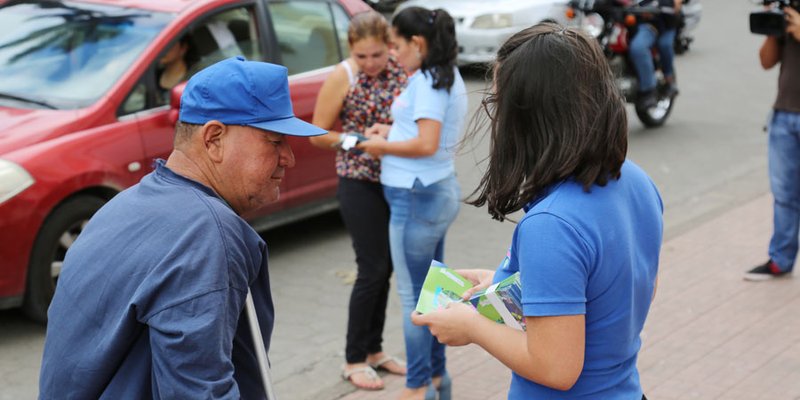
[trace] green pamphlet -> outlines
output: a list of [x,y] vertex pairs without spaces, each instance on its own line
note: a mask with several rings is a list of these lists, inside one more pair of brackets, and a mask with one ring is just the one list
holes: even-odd
[[503,323],[515,329],[525,330],[525,325],[521,302],[521,288],[519,271],[515,273],[502,281],[472,295],[469,301],[462,300],[463,293],[472,287],[471,282],[446,265],[434,260],[431,265],[423,285],[417,305],[416,311],[422,314],[445,308],[452,302],[461,302],[470,305],[487,318],[499,323]]
[[449,303],[454,302],[462,302],[461,297],[465,291],[472,287],[471,281],[461,276],[452,269],[437,261],[433,260],[422,287],[416,310],[418,312],[423,314],[440,309],[446,308]]

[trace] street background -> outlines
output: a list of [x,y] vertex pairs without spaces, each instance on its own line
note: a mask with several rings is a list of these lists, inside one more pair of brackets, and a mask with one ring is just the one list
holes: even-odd
[[[665,245],[662,254],[662,284],[643,336],[645,345],[640,362],[644,389],[654,388],[661,398],[717,398],[709,392],[692,391],[692,376],[718,388],[721,398],[800,398],[800,388],[792,392],[776,382],[800,382],[799,324],[785,304],[772,307],[769,294],[798,302],[797,279],[757,284],[741,282],[740,273],[765,260],[771,214],[766,168],[766,135],[763,131],[776,92],[777,70],[763,71],[758,63],[758,50],[763,38],[748,33],[748,13],[759,8],[747,0],[703,0],[704,13],[691,50],[675,59],[680,95],[666,127],[645,130],[629,106],[629,158],[646,170],[659,187],[665,204]],[[270,248],[270,267],[276,311],[276,324],[270,354],[278,396],[283,400],[338,399],[354,390],[338,376],[344,360],[344,341],[348,300],[355,271],[354,256],[347,233],[335,212],[262,233]],[[18,311],[0,311],[0,400],[36,398],[38,375],[45,329],[24,319]],[[494,267],[504,256],[514,227],[513,223],[492,221],[485,210],[464,205],[448,235],[445,262],[455,268]],[[508,372],[474,348],[449,349],[451,372],[495,372],[491,387],[501,393],[508,384]],[[457,157],[457,169],[464,197],[473,191],[480,177],[488,142],[473,142]],[[404,357],[398,298],[393,288],[385,331],[385,351]],[[775,357],[720,374],[700,373],[756,348]],[[738,342],[739,350],[718,345],[764,321],[774,333],[759,349],[757,337]],[[480,71],[463,70],[470,95],[470,110],[477,110],[486,84]],[[732,390],[748,378],[744,373],[779,356],[776,372],[762,375],[751,391]],[[456,391],[457,399],[504,398],[497,394]],[[390,394],[384,391],[370,398],[385,398]],[[651,343],[660,343],[660,347],[650,349]]]

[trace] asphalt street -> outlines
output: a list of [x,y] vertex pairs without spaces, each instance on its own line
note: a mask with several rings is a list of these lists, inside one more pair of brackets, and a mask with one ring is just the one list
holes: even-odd
[[[766,153],[766,135],[763,131],[776,91],[777,70],[763,72],[758,61],[758,49],[763,38],[748,33],[748,13],[758,7],[745,0],[703,0],[704,13],[691,50],[675,60],[681,94],[667,124],[659,129],[644,129],[629,105],[629,157],[649,173],[661,191],[665,206],[666,238],[673,237],[767,192]],[[354,271],[354,257],[347,234],[337,214],[332,213],[262,233],[270,248],[270,270],[276,307],[276,326],[270,354],[278,396],[283,400],[301,399],[334,399],[353,389],[338,377],[343,361],[347,303]],[[27,322],[17,311],[0,311],[0,400],[36,398],[38,371],[45,331],[43,327]],[[455,267],[494,267],[504,256],[514,227],[513,223],[492,221],[485,210],[463,205],[459,217],[448,234],[446,263]],[[480,177],[488,143],[484,140],[472,144],[457,157],[457,169],[464,196],[472,192]],[[397,295],[392,292],[385,332],[385,350],[402,356],[403,344]],[[471,110],[477,110],[485,84],[482,73],[465,69]]]

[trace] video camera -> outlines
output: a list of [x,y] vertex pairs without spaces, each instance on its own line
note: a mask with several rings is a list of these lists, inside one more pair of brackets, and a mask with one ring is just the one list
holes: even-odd
[[750,14],[749,21],[751,33],[773,36],[780,36],[785,35],[787,24],[783,10],[784,7],[790,7],[796,10],[800,11],[800,0],[762,0],[760,4],[767,5],[777,4],[777,8],[767,11],[754,12]]

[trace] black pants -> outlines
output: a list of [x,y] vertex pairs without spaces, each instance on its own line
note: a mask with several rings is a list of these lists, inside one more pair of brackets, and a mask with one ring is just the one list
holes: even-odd
[[384,198],[381,184],[340,177],[337,195],[340,203],[340,211],[346,227],[350,234],[355,253],[358,270],[357,277],[350,297],[348,327],[346,339],[346,362],[351,363],[365,362],[367,354],[382,352],[382,338],[389,292],[389,281],[392,271],[388,232],[389,216],[389,208]]

